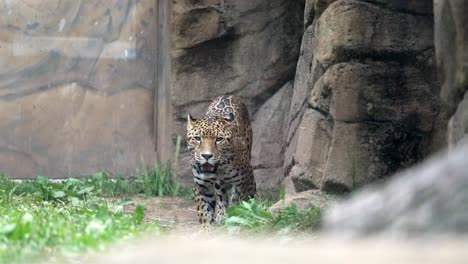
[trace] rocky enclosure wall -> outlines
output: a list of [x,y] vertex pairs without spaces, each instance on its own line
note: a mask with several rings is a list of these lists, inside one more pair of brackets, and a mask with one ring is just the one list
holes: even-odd
[[33,177],[37,175],[60,177],[86,175],[105,170],[118,174],[129,174],[141,167],[142,160],[151,163],[156,160],[153,139],[154,60],[156,48],[156,1],[98,0],[81,1],[67,0],[42,0],[38,1],[0,1],[0,173],[6,173],[14,177]]
[[443,143],[438,132],[444,129],[436,70],[434,59],[434,46],[432,1],[358,0],[307,0],[304,23],[306,28],[303,38],[294,85],[294,90],[288,120],[288,131],[284,166],[288,191],[301,191],[309,189],[319,189],[331,192],[349,191],[355,187],[378,179],[416,162]]
[[[201,116],[212,97],[223,94],[236,94],[242,97],[249,107],[253,120],[254,136],[253,163],[259,189],[274,189],[282,181],[290,192],[316,189],[340,193],[382,178],[417,162],[445,146],[448,142],[456,142],[467,133],[467,122],[464,72],[464,42],[465,32],[462,28],[464,4],[425,0],[321,0],[293,1],[188,1],[176,0],[172,8],[172,67],[171,86],[173,119],[177,121],[169,134],[184,134],[186,113]],[[437,74],[434,43],[440,48],[437,61],[445,74]],[[298,37],[302,37],[297,65]],[[305,14],[298,20],[297,13],[303,9]],[[191,175],[186,169],[182,175]],[[442,92],[440,79],[444,81]]]
[[[186,117],[188,113],[201,118],[212,98],[224,94],[235,94],[243,98],[249,108],[254,128],[253,164],[259,190],[274,190],[284,181],[289,192],[317,189],[333,192],[342,192],[381,178],[418,161],[448,143],[455,144],[468,132],[468,102],[466,74],[466,5],[463,1],[399,0],[313,0],[301,1],[279,0],[174,0],[162,7],[156,6],[156,1],[86,1],[48,0],[34,2],[8,1],[0,5],[0,110],[0,171],[16,177],[29,177],[39,174],[55,177],[84,175],[102,170],[125,174],[134,172],[144,159],[147,163],[172,158],[176,136],[185,135]],[[180,174],[185,183],[191,183],[191,174],[186,163],[181,162]],[[157,19],[167,26],[166,39],[157,38]],[[168,11],[162,17],[156,17],[161,7]],[[182,159],[188,156],[183,150]]]

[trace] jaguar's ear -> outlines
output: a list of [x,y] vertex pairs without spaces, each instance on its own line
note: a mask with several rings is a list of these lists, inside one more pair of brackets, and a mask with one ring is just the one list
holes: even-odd
[[193,122],[196,121],[190,114],[188,114],[187,119],[187,130],[190,130],[193,126]]

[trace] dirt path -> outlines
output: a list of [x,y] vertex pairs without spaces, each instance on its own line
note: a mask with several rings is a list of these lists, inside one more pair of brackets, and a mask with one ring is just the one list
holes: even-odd
[[158,221],[163,227],[178,231],[193,231],[198,230],[198,225],[197,214],[193,200],[191,199],[176,197],[136,197],[129,197],[133,200],[134,204],[126,206],[125,209],[126,213],[132,213],[139,204],[145,204],[145,214],[144,221]]

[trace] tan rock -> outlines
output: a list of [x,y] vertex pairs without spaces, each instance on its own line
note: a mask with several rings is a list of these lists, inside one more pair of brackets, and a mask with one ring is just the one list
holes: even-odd
[[307,191],[301,192],[290,195],[286,195],[285,199],[279,201],[270,207],[269,211],[279,211],[286,206],[290,206],[294,203],[296,205],[298,210],[305,210],[313,208],[318,208],[322,209],[330,206],[333,202],[334,198],[325,194],[318,190],[309,190]]
[[[390,173],[420,160],[439,146],[444,111],[437,96],[439,88],[433,57],[433,33],[430,1],[392,1],[380,0],[360,1],[356,0],[316,1],[314,3],[314,20],[307,28],[304,34],[297,68],[290,114],[284,168],[297,191],[317,188],[331,192],[344,192],[384,177]],[[328,128],[319,130],[317,118],[310,118],[310,113],[319,114]],[[312,15],[309,0],[305,16]],[[317,131],[330,131],[324,134]]]
[[312,188],[320,186],[328,156],[328,153],[331,142],[331,135],[333,128],[333,124],[322,115],[314,110],[308,109],[305,113],[302,119],[301,124],[298,129],[298,140],[294,160],[295,158],[295,168],[291,172],[292,179],[298,191],[306,190]]
[[[328,7],[319,19],[319,26],[318,30],[316,54],[318,61],[327,67],[339,62],[349,59],[349,56],[360,58],[361,56],[380,57],[390,56],[392,54],[407,54],[420,52],[428,49],[433,46],[433,32],[431,27],[427,26],[432,24],[432,19],[430,16],[424,17],[403,13],[393,12],[380,8],[378,6],[358,1],[347,0],[336,2]],[[380,21],[376,24],[374,21]]]
[[432,91],[435,85],[426,80],[423,72],[410,66],[404,67],[395,64],[378,62],[370,63],[361,63],[350,62],[337,64],[329,68],[323,76],[316,82],[309,101],[310,106],[329,113],[334,120],[343,122],[384,121],[401,121],[411,115],[417,116],[417,126],[421,131],[430,132],[433,126],[433,120],[438,113],[439,100]]
[[198,5],[194,6],[190,5],[178,12],[177,5],[182,5],[181,1],[177,1],[173,4],[177,7],[173,11],[172,24],[173,41],[176,49],[184,49],[189,48],[206,41],[217,38],[226,33],[223,14],[219,9],[206,5]]
[[287,110],[289,110],[292,91],[292,83],[289,82],[284,86],[264,104],[260,108],[255,114],[252,119],[252,127],[255,132],[254,134],[252,152],[252,164],[254,168],[259,166],[264,167],[281,167],[283,163],[283,156],[282,154],[284,133],[286,129],[287,114]]

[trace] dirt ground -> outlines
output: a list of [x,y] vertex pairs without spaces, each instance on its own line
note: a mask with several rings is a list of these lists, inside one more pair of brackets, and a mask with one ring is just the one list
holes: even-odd
[[193,231],[198,230],[198,223],[197,212],[195,208],[195,203],[192,199],[176,197],[143,197],[133,196],[135,197],[130,197],[134,203],[125,207],[126,213],[132,213],[139,204],[144,204],[145,210],[145,214],[144,221],[150,222],[155,221],[159,222],[162,227],[177,231]]

